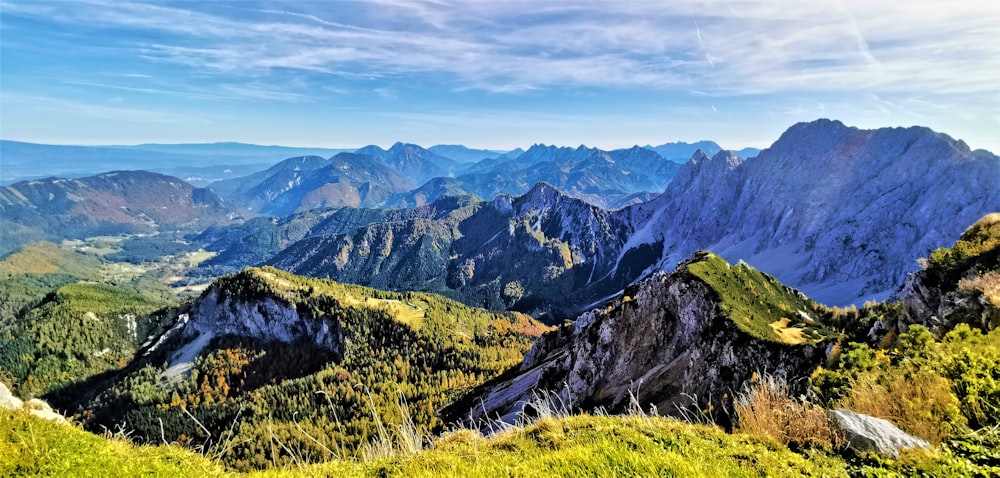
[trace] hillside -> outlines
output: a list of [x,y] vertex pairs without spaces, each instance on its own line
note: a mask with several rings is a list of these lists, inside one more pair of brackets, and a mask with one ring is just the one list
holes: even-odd
[[[525,194],[534,184],[542,182],[552,185],[570,196],[604,208],[617,208],[630,204],[630,195],[647,192],[660,193],[680,168],[678,163],[666,160],[654,151],[638,147],[609,151],[586,147],[570,148],[536,144],[520,155],[510,158],[487,159],[468,167],[452,181],[453,187],[486,198],[492,198],[500,194],[519,195]],[[427,200],[433,200],[435,189],[429,189],[426,184],[422,193]]]
[[[527,188],[516,174],[498,170],[523,171],[557,161],[578,161],[579,165],[589,164],[586,158],[610,158],[620,167],[636,149],[605,153],[584,148],[559,148],[537,145],[520,155],[497,164],[480,163],[470,168],[499,171],[470,173],[456,178],[439,178],[390,200],[412,206],[385,214],[364,212],[370,223],[303,233],[282,253],[273,242],[260,254],[239,254],[302,274],[399,290],[417,289],[441,293],[473,305],[552,315],[554,321],[572,317],[637,280],[659,270],[666,271],[698,250],[711,249],[730,262],[744,260],[822,302],[841,307],[889,297],[917,267],[914,258],[928,255],[934,247],[961,234],[961,225],[1000,208],[1000,190],[989,186],[1000,181],[1000,159],[984,151],[970,151],[959,142],[924,128],[859,130],[826,119],[791,127],[773,146],[749,161],[724,151],[712,157],[699,153],[683,166],[661,195],[615,211],[593,206],[551,186],[534,186],[518,199],[500,196],[479,206],[466,218],[428,217],[408,210],[437,204],[432,199],[477,190],[467,175],[483,175],[490,188],[481,198],[509,188]],[[650,198],[645,192],[621,197],[628,203]],[[502,294],[508,284],[521,285],[525,293]],[[211,246],[225,256],[228,244],[220,243]],[[506,203],[531,204],[529,209],[517,210]],[[569,249],[569,261],[559,261],[562,249]],[[240,248],[252,247],[250,243],[234,237]],[[231,266],[257,265],[233,260]],[[547,188],[559,194],[536,194]],[[421,217],[420,225],[407,222]]]
[[161,299],[144,295],[130,288],[112,286],[105,284],[80,282],[60,287],[22,317],[0,324],[0,380],[14,384],[14,392],[29,398],[49,393],[57,393],[64,387],[76,382],[81,382],[101,373],[116,370],[132,359],[140,346],[157,325],[157,319],[151,315],[169,304]]
[[0,224],[5,232],[0,248],[0,256],[11,253],[28,243],[40,240],[80,239],[93,236],[129,233],[151,233],[163,230],[177,230],[194,231],[217,225],[232,223],[235,215],[230,207],[211,190],[193,187],[177,178],[143,171],[118,171],[77,179],[63,179],[53,178],[21,182],[0,188]]
[[[492,416],[509,423],[517,417],[537,390],[552,390],[570,410],[603,407],[612,412],[623,411],[633,398],[665,412],[693,407],[723,410],[731,406],[732,395],[761,370],[794,383],[796,378],[808,376],[825,358],[825,342],[838,334],[828,326],[832,315],[821,306],[746,265],[731,266],[714,254],[702,252],[682,263],[672,274],[658,273],[627,288],[621,297],[581,316],[537,341],[521,365],[469,396],[451,410],[453,418],[470,418],[476,422]],[[725,424],[730,418],[720,414],[718,419]]]
[[[538,184],[522,197],[501,196],[488,202],[471,199],[444,198],[428,206],[383,214],[386,218],[366,225],[355,222],[341,229],[322,227],[323,234],[309,235],[267,260],[268,264],[299,274],[396,290],[422,290],[446,295],[471,305],[495,309],[508,309],[537,314],[546,314],[546,320],[557,321],[574,313],[579,307],[620,290],[620,279],[612,269],[628,231],[627,226],[606,211],[566,195],[546,184]],[[622,274],[639,274],[626,264],[618,267]],[[364,213],[365,217],[374,217],[376,213]]]
[[[657,274],[625,290],[623,296],[544,336],[532,348],[521,365],[504,372],[543,328],[524,317],[480,312],[428,294],[398,294],[294,276],[274,269],[250,269],[220,279],[173,322],[173,328],[80,416],[88,426],[128,423],[134,439],[182,444],[199,449],[237,469],[298,463],[297,470],[268,470],[263,476],[331,474],[342,476],[492,476],[496,474],[570,476],[592,471],[608,474],[672,470],[687,476],[780,474],[790,476],[990,476],[1000,471],[997,409],[988,405],[999,400],[1000,329],[945,321],[936,338],[921,325],[900,320],[912,303],[871,305],[860,311],[825,308],[746,264],[731,265],[705,251],[684,262],[672,275]],[[179,467],[210,474],[225,474],[218,466],[176,447],[138,448],[4,410],[0,416],[0,433],[9,433],[0,464],[32,475],[53,469],[80,471],[100,462],[109,469],[172,473]],[[936,250],[925,271],[947,271],[933,287],[972,294],[951,303],[953,317],[971,317],[977,309],[996,314],[989,290],[973,280],[1000,272],[995,214],[974,223],[952,247]],[[839,435],[823,409],[848,408],[883,418],[930,442],[933,451],[904,453],[897,459],[878,458]],[[502,431],[488,438],[462,429],[433,438],[432,446],[422,437],[438,421],[437,406],[450,402],[444,416],[473,418],[473,426]],[[731,431],[658,417],[658,412],[721,424]],[[19,430],[31,430],[33,443],[27,447]],[[81,452],[99,459],[80,460]]]
[[[250,269],[216,280],[204,294],[163,325],[170,329],[141,350],[137,360],[101,385],[98,397],[84,393],[78,410],[85,426],[93,430],[127,426],[139,441],[156,442],[163,438],[195,446],[219,445],[220,439],[233,444],[221,460],[243,470],[297,459],[286,451],[273,454],[270,436],[280,436],[287,449],[309,454],[312,460],[330,459],[331,450],[352,455],[377,434],[378,423],[399,424],[404,412],[425,433],[442,425],[435,412],[464,389],[480,384],[520,360],[530,344],[545,328],[527,316],[511,313],[498,314],[470,308],[446,299],[422,293],[394,293],[295,276],[273,269]],[[56,404],[68,408],[74,403],[63,401]]]

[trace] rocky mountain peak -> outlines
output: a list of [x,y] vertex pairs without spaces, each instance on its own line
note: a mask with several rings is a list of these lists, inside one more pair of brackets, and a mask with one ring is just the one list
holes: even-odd
[[566,194],[549,184],[544,182],[538,182],[526,193],[514,201],[515,205],[519,205],[522,208],[547,208],[565,199],[571,199]]

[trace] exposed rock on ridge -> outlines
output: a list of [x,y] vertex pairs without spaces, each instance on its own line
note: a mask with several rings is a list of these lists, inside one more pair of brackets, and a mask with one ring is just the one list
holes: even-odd
[[[791,379],[808,375],[825,357],[823,346],[789,345],[758,339],[743,330],[721,309],[718,293],[686,269],[700,259],[695,258],[683,264],[672,274],[656,273],[626,290],[623,298],[582,315],[570,326],[565,326],[540,338],[519,367],[483,387],[452,409],[457,418],[469,418],[480,424],[487,418],[511,423],[537,390],[554,390],[562,402],[571,409],[605,406],[610,411],[618,411],[626,406],[632,392],[643,407],[653,404],[663,413],[674,413],[677,407],[704,406],[710,400],[718,410],[725,397],[730,397],[758,372]],[[794,387],[804,386],[800,381],[791,381]],[[702,403],[692,404],[692,397]]]

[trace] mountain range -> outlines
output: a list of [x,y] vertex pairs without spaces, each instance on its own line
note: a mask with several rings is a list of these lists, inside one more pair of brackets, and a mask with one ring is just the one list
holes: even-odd
[[[115,171],[82,178],[26,180],[0,188],[3,246],[0,265],[0,405],[34,403],[8,399],[7,388],[26,399],[43,397],[90,431],[117,430],[130,440],[201,450],[233,471],[292,466],[306,474],[401,473],[423,456],[424,473],[462,472],[502,450],[519,456],[540,455],[573,475],[597,469],[640,472],[637,463],[679,449],[706,457],[732,447],[737,468],[767,475],[818,462],[833,475],[993,476],[1000,436],[1000,385],[1000,157],[923,127],[864,130],[826,119],[793,125],[768,148],[743,157],[730,151],[693,151],[682,165],[665,155],[685,144],[608,151],[542,145],[476,160],[482,152],[447,146],[435,152],[412,144],[292,157],[262,170],[198,188],[175,177],[143,171]],[[11,410],[0,414],[0,474],[82,469],[59,457],[80,452],[79,441],[61,441],[42,456],[31,454],[54,433]],[[664,413],[703,423],[694,427],[666,420]],[[156,453],[141,462],[159,464],[176,458]],[[934,448],[926,453],[899,452],[910,447]],[[628,446],[606,441],[628,436]],[[580,439],[592,447],[577,453]]]
[[[398,211],[368,224],[343,223],[348,227],[302,231],[298,241],[270,259],[255,253],[254,258],[298,273],[395,289],[415,288],[445,294],[477,305],[571,316],[593,301],[618,291],[633,281],[658,270],[667,270],[699,249],[711,249],[730,261],[745,260],[827,304],[844,305],[888,297],[917,266],[914,257],[921,257],[976,218],[1000,208],[1000,159],[987,151],[971,151],[963,143],[925,128],[862,130],[823,120],[793,126],[769,148],[748,161],[724,150],[711,157],[698,151],[676,174],[663,193],[646,202],[610,211],[571,197],[552,186],[541,182],[522,197],[498,196],[493,201],[465,200],[466,210],[458,215],[427,215],[416,211],[453,211],[454,201]],[[606,158],[612,154],[587,150],[536,146],[509,162],[520,164],[506,169],[550,163],[549,157]],[[533,284],[524,295],[503,296],[502,289],[514,282]],[[464,189],[433,181],[442,194],[460,194]],[[252,263],[221,260],[233,256],[222,252],[218,264],[241,268]],[[242,250],[252,249],[253,237],[232,237]],[[394,267],[417,260],[421,267],[407,272]],[[210,247],[224,252],[229,246],[218,241]],[[631,149],[616,152],[626,163]]]

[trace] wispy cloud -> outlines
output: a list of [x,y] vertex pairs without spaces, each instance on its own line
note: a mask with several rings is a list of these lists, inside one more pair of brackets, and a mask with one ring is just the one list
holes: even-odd
[[[697,111],[730,110],[720,99],[777,97],[785,101],[775,109],[794,107],[793,97],[811,98],[802,105],[824,104],[822,111],[810,106],[799,113],[836,110],[837,96],[878,112],[926,114],[939,104],[955,110],[965,106],[988,120],[1000,106],[1000,5],[979,0],[889,2],[874,0],[834,0],[830,2],[707,0],[592,2],[366,0],[354,2],[300,2],[258,3],[79,0],[42,1],[0,0],[0,25],[7,27],[18,18],[51,23],[82,36],[100,32],[102,52],[120,61],[122,82],[86,75],[69,80],[96,88],[130,90],[151,94],[176,94],[179,98],[299,103],[326,91],[338,103],[351,96],[387,101],[402,98],[416,84],[432,85],[440,93],[494,94],[506,98],[585,90],[667,92],[707,101],[696,106]],[[36,48],[26,41],[11,42],[5,33],[6,48]],[[135,67],[134,63],[149,64],[157,76]],[[872,94],[895,105],[895,109],[873,99]]]
[[180,8],[133,2],[60,2],[58,10],[19,2],[3,4],[11,14],[53,16],[60,21],[93,24],[171,34],[173,42],[135,40],[147,57],[227,74],[262,75],[277,67],[319,73],[364,70],[375,76],[421,73],[445,74],[456,88],[478,88],[499,92],[562,86],[676,88],[691,83],[719,95],[761,94],[779,91],[840,90],[874,87],[970,94],[995,92],[1000,55],[1000,8],[982,8],[983,2],[836,3],[833,8],[811,2],[679,1],[665,5],[659,2],[592,3],[466,2],[378,1],[353,6],[357,9],[344,16],[341,3],[305,4],[300,11],[265,9],[250,11],[220,8],[197,11],[193,4]]

